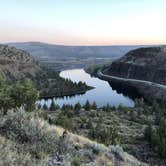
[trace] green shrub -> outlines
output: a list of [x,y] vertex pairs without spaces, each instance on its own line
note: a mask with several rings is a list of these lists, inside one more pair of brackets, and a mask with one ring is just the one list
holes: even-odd
[[80,166],[81,164],[81,158],[77,156],[73,158],[71,162],[71,166]]

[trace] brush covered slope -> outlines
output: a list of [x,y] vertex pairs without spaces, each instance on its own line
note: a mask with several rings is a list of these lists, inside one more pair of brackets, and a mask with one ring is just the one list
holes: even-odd
[[112,63],[110,67],[107,69],[106,73],[110,75],[127,78],[137,79],[140,80],[144,80],[154,82],[161,84],[166,84],[166,47],[162,46],[164,47],[157,47],[141,48],[131,51],[124,56],[118,60]]
[[137,160],[137,159],[123,151],[122,148],[114,146],[107,147],[102,144],[99,144],[84,137],[73,134],[69,132],[58,126],[50,125],[45,121],[43,120],[42,115],[43,113],[38,111],[31,113],[27,113],[22,110],[18,112],[14,113],[10,112],[6,115],[0,115],[0,165],[7,165],[11,166],[16,165],[24,165],[30,166],[42,165],[44,166],[63,165],[67,166],[68,165],[76,166],[80,165],[85,166],[109,166],[119,164],[117,165],[130,166],[145,165]]
[[20,50],[17,49],[13,47],[9,47],[6,45],[0,45],[0,73],[9,81],[17,80],[22,79],[28,77],[34,77],[38,71],[39,72],[41,70],[37,63],[34,60],[27,52]]

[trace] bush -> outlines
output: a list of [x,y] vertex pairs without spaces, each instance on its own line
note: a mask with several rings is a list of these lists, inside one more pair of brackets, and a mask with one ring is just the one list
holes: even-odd
[[71,162],[71,166],[80,166],[81,165],[81,161],[80,157],[77,156],[73,158]]
[[151,124],[145,129],[145,134],[144,134],[146,139],[150,144],[153,148],[155,151],[157,148],[157,151],[160,157],[162,158],[166,158],[166,120],[165,118],[161,118],[159,123],[159,127],[158,125],[157,129],[153,130]]
[[9,139],[22,145],[27,145],[24,147],[25,151],[29,152],[34,158],[41,158],[46,154],[51,154],[57,151],[56,143],[57,141],[57,137],[56,133],[49,132],[47,129],[47,123],[43,123],[40,119],[36,118],[34,119],[31,115],[24,112],[18,111],[20,112],[10,114],[5,116],[5,117],[0,119],[1,120],[0,125],[0,134],[5,136]]

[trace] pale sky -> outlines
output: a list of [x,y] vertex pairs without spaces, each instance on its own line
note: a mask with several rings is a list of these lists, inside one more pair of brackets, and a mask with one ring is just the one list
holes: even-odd
[[166,0],[0,0],[0,42],[16,42],[37,41],[57,44],[72,45],[117,45],[140,44],[166,44]]

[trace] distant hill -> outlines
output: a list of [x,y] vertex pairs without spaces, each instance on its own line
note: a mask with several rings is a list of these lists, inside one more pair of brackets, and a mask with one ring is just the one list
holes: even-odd
[[73,58],[71,57],[80,58],[92,57],[101,58],[111,58],[115,59],[120,57],[122,56],[129,51],[136,48],[141,47],[139,46],[70,46],[56,45],[43,43],[37,42],[27,42],[23,43],[8,43],[9,46],[13,46],[17,48],[22,49],[28,52],[37,59],[39,60],[44,59],[54,59]]

